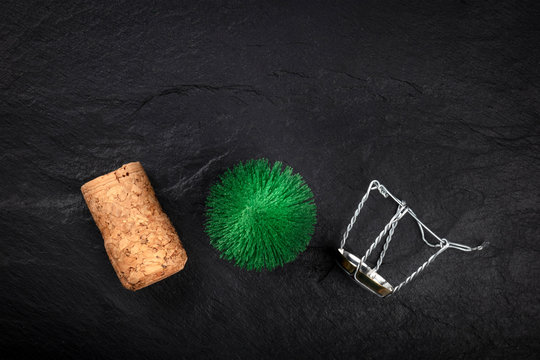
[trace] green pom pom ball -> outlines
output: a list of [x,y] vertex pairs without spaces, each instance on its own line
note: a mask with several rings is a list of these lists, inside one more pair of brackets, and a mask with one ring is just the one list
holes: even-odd
[[225,172],[211,188],[207,201],[206,221],[205,226],[212,245],[221,252],[221,257],[234,262],[237,266],[250,270],[272,269],[294,260],[300,252],[305,250],[313,234],[316,221],[316,208],[311,191],[299,174],[294,174],[288,165],[284,170],[282,162],[275,162],[272,167],[266,159],[258,159],[240,163]]

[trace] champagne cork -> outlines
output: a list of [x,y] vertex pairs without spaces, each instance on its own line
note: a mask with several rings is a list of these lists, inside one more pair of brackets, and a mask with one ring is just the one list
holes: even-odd
[[116,170],[88,182],[81,187],[82,193],[95,222],[101,232],[107,253],[115,271],[123,286],[127,289],[135,291],[161,280],[183,269],[187,259],[186,253],[176,232],[169,219],[160,206],[149,180],[140,162],[131,162]]

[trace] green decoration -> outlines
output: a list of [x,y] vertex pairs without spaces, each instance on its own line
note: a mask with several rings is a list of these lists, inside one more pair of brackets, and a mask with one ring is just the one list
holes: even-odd
[[221,257],[234,262],[237,266],[250,270],[272,269],[294,260],[300,252],[305,250],[313,234],[316,221],[316,206],[313,199],[313,193],[299,174],[292,174],[292,167],[287,167],[282,171],[283,163],[275,162],[272,167],[266,158],[239,163],[225,172],[211,188],[206,204],[206,231],[213,246],[221,252]]

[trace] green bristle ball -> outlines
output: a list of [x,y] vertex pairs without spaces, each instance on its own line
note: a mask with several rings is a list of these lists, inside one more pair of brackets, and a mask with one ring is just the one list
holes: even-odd
[[234,262],[237,266],[250,270],[272,269],[294,260],[307,246],[313,234],[316,221],[316,208],[312,192],[299,174],[293,174],[291,166],[283,168],[282,162],[275,162],[272,167],[266,158],[240,163],[226,171],[211,188],[206,204],[207,209],[205,226],[212,245],[221,252],[221,257]]

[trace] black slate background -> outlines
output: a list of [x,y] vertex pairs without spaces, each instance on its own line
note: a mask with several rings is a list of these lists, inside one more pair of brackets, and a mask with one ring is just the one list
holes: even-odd
[[[364,358],[536,358],[540,349],[539,261],[540,7],[536,1],[466,1],[414,2],[348,1],[344,2],[256,1],[175,3],[119,1],[3,1],[0,6],[0,174],[1,358]],[[283,161],[302,174],[314,192],[318,208],[318,226],[308,249],[295,261],[274,272],[246,272],[219,258],[203,231],[203,210],[208,188],[225,169],[239,161],[259,157]],[[100,236],[78,189],[85,182],[130,161],[144,164],[162,204],[182,238],[190,258],[183,272],[134,294],[121,287],[108,260]],[[382,300],[357,287],[335,266],[330,249],[336,246],[358,202],[371,179],[379,179],[443,237],[473,246],[489,240],[490,246],[483,252],[466,253],[449,250],[412,284],[393,297]],[[422,243],[410,219],[399,225],[382,274],[396,284],[434,252]],[[394,211],[389,202],[370,200],[352,235],[351,248],[358,251],[367,247]]]

